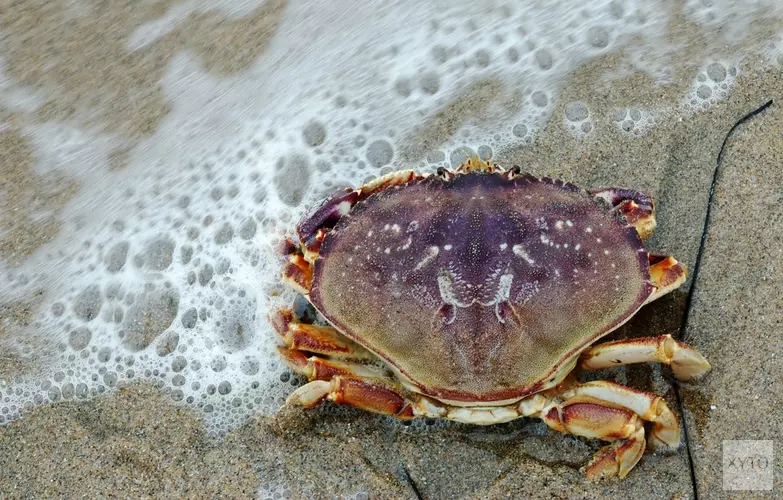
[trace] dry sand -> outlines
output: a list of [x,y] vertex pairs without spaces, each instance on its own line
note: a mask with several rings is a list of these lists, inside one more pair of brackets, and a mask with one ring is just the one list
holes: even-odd
[[[685,338],[707,356],[715,370],[697,384],[673,384],[669,370],[643,365],[599,374],[659,393],[686,419],[688,439],[676,454],[646,455],[626,481],[595,485],[586,483],[579,470],[600,443],[553,433],[540,423],[526,420],[485,428],[457,425],[412,427],[350,409],[284,410],[275,417],[261,417],[218,441],[206,436],[197,413],[175,406],[153,386],[130,387],[88,402],[65,402],[32,410],[22,419],[0,429],[0,497],[255,497],[263,484],[286,484],[292,497],[366,493],[373,498],[415,498],[408,475],[424,498],[471,497],[483,498],[564,497],[693,498],[722,497],[721,442],[725,439],[773,439],[778,446],[783,422],[781,374],[783,314],[783,70],[780,65],[742,74],[728,99],[695,116],[666,116],[644,137],[629,139],[612,127],[583,141],[575,140],[558,120],[552,120],[532,145],[497,153],[500,164],[517,164],[536,174],[565,178],[590,187],[622,185],[644,190],[656,198],[659,228],[649,243],[652,250],[674,255],[692,269],[699,249],[716,158],[723,138],[735,120],[771,98],[780,102],[740,129],[730,140],[717,182],[713,211]],[[108,9],[117,14],[89,28],[107,53],[95,63],[106,67],[105,80],[59,80],[34,69],[44,61],[58,56],[57,67],[79,67],[81,32],[72,26],[59,35],[49,33],[66,25],[48,2],[41,2],[37,12],[0,8],[0,30],[7,30],[19,14],[42,27],[39,35],[68,37],[78,45],[56,56],[45,50],[35,52],[11,31],[3,42],[12,78],[51,89],[47,116],[23,117],[0,110],[0,161],[2,200],[34,197],[57,213],[78,186],[70,180],[33,174],[29,149],[17,134],[19,120],[98,119],[110,130],[127,133],[129,148],[167,112],[156,83],[167,56],[184,47],[197,47],[214,71],[237,71],[262,52],[266,40],[276,23],[273,8],[226,29],[226,36],[245,37],[246,54],[225,55],[194,34],[210,17],[191,20],[125,67],[115,69],[111,30],[133,28],[146,17],[114,1]],[[578,96],[596,117],[611,117],[613,108],[631,105],[676,107],[693,74],[693,65],[678,66],[675,84],[662,90],[637,73],[603,86],[594,76],[623,64],[620,56],[599,57],[573,73],[558,97],[553,116],[561,116],[563,104]],[[466,111],[480,117],[486,100],[505,98],[497,82],[479,82],[409,139],[408,156],[413,160],[454,130]],[[610,338],[679,332],[691,283],[648,307]],[[10,215],[0,206],[0,223],[12,233],[0,242],[0,255],[7,260],[22,259],[57,231],[57,220],[34,221],[21,212]],[[37,302],[33,296],[26,302],[0,305],[0,348],[6,325],[28,322]],[[152,92],[132,110],[123,89],[132,83],[112,81],[114,72],[128,78],[138,70],[136,85]],[[682,20],[670,32],[687,46],[706,35]],[[0,379],[31,368],[0,353]],[[77,106],[78,96],[95,93],[121,106],[107,115],[100,98]],[[776,451],[776,495],[780,496],[781,451]],[[682,53],[683,61],[699,62],[702,54]],[[768,36],[767,26],[758,25],[759,37]]]

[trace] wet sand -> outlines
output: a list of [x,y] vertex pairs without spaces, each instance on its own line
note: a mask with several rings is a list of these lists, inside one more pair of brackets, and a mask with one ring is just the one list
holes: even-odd
[[[0,430],[0,498],[109,496],[128,497],[257,497],[267,485],[285,485],[288,497],[366,494],[371,498],[415,498],[414,486],[424,498],[582,497],[693,498],[695,486],[701,498],[729,496],[722,489],[721,446],[724,439],[771,439],[780,445],[779,431],[783,426],[781,375],[783,284],[783,208],[781,166],[783,162],[783,68],[774,64],[765,70],[743,72],[726,100],[690,117],[671,112],[642,137],[628,138],[609,122],[584,140],[575,139],[558,119],[552,119],[533,144],[495,153],[498,164],[517,164],[534,174],[558,177],[589,187],[620,185],[646,191],[656,200],[658,228],[647,246],[653,251],[674,255],[692,270],[699,250],[716,159],[725,134],[737,119],[771,98],[779,102],[739,129],[729,141],[719,174],[698,280],[648,307],[608,339],[672,333],[697,347],[712,363],[713,373],[694,384],[674,383],[668,369],[645,365],[600,372],[591,376],[618,381],[664,395],[671,407],[684,416],[688,439],[675,454],[647,454],[625,481],[589,485],[579,470],[601,443],[555,433],[538,421],[524,420],[486,428],[457,425],[409,427],[388,419],[349,409],[283,410],[274,417],[261,416],[220,440],[207,437],[197,413],[174,404],[156,388],[141,384],[85,402],[65,402],[37,408]],[[597,58],[573,73],[559,94],[552,117],[562,116],[564,105],[577,97],[598,121],[610,116],[615,108],[642,104],[654,108],[675,107],[691,82],[693,66],[682,65],[677,82],[665,88],[640,83],[644,76],[635,74],[607,84],[596,76],[622,64],[617,55]],[[451,104],[410,142],[411,159],[440,141],[439,135],[455,130],[461,111],[482,112],[481,99],[502,99],[502,89],[491,83]],[[25,149],[0,147],[0,164],[12,183],[9,192],[38,193],[45,186],[58,186],[46,199],[56,206],[68,202],[69,181],[6,170],[17,164]],[[3,241],[3,258],[22,258],[48,239],[57,226],[0,218],[4,225],[22,224],[24,239]],[[7,328],[28,322],[36,301],[31,300],[0,307],[0,348]],[[0,353],[0,379],[34,368]],[[687,293],[696,290],[687,326],[680,331]],[[9,114],[2,137],[13,142],[15,114]],[[110,122],[111,127],[127,127],[130,147],[138,122]],[[679,25],[672,36],[697,37],[698,29]],[[777,453],[776,485],[779,495],[781,454]],[[61,104],[71,94],[52,97]]]

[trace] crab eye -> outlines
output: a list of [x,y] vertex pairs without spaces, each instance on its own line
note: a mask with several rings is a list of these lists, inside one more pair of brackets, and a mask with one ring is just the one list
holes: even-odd
[[440,167],[436,170],[436,174],[440,177],[444,179],[448,180],[448,172],[446,168],[444,167]]
[[510,170],[514,175],[520,175],[521,173],[521,169],[518,165],[514,165]]

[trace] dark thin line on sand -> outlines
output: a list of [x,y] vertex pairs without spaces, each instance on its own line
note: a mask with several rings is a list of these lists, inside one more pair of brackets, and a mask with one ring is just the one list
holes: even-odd
[[417,500],[423,500],[423,497],[420,492],[417,485],[411,476],[407,468],[404,463],[401,463],[401,467],[408,482],[416,496]]
[[[742,124],[764,111],[773,104],[773,100],[769,100],[758,108],[737,120],[725,136],[718,154],[709,191],[706,213],[702,228],[699,246],[693,270],[691,287],[686,300],[685,308],[680,327],[680,339],[684,337],[692,306],[693,299],[698,282],[698,277],[704,248],[710,222],[715,188],[717,183],[723,156],[726,145],[735,130]],[[683,405],[680,393],[680,386],[675,383],[674,388],[677,404],[683,417],[683,427],[692,485],[695,500],[699,498],[697,482],[688,429],[687,421],[684,417]]]

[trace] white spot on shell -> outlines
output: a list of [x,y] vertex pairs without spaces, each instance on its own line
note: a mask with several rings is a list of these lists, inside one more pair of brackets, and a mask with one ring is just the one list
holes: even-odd
[[573,227],[573,222],[570,220],[566,220],[566,225],[569,227]]
[[593,233],[591,232],[593,231],[591,227],[587,227],[585,230],[585,232],[589,233]]
[[500,250],[503,250],[507,249],[508,245],[507,243],[503,243],[499,245]]
[[605,255],[609,255],[610,251],[607,249],[605,249],[604,252]]
[[448,251],[449,251],[453,248],[452,245],[449,244],[445,244],[443,248]]
[[557,222],[556,220],[555,227],[556,229],[561,230],[563,229],[564,223],[562,220],[558,220]]
[[576,244],[574,248],[574,249],[578,251],[579,249],[580,251],[581,245],[582,244]]
[[514,254],[520,257],[525,260],[529,264],[534,264],[535,260],[531,258],[528,253],[522,245],[517,244],[512,247]]
[[397,224],[393,224],[391,227],[392,231],[393,231],[396,233],[400,233],[401,229],[399,225]]
[[350,212],[351,207],[351,203],[347,201],[344,201],[339,204],[338,205],[338,211],[341,216],[345,215]]
[[418,270],[425,266],[431,261],[438,255],[440,250],[437,246],[430,246],[426,248],[426,253],[424,257],[416,266],[413,270]]
[[384,253],[386,254],[390,254],[390,249],[391,248],[387,247],[384,249]]

